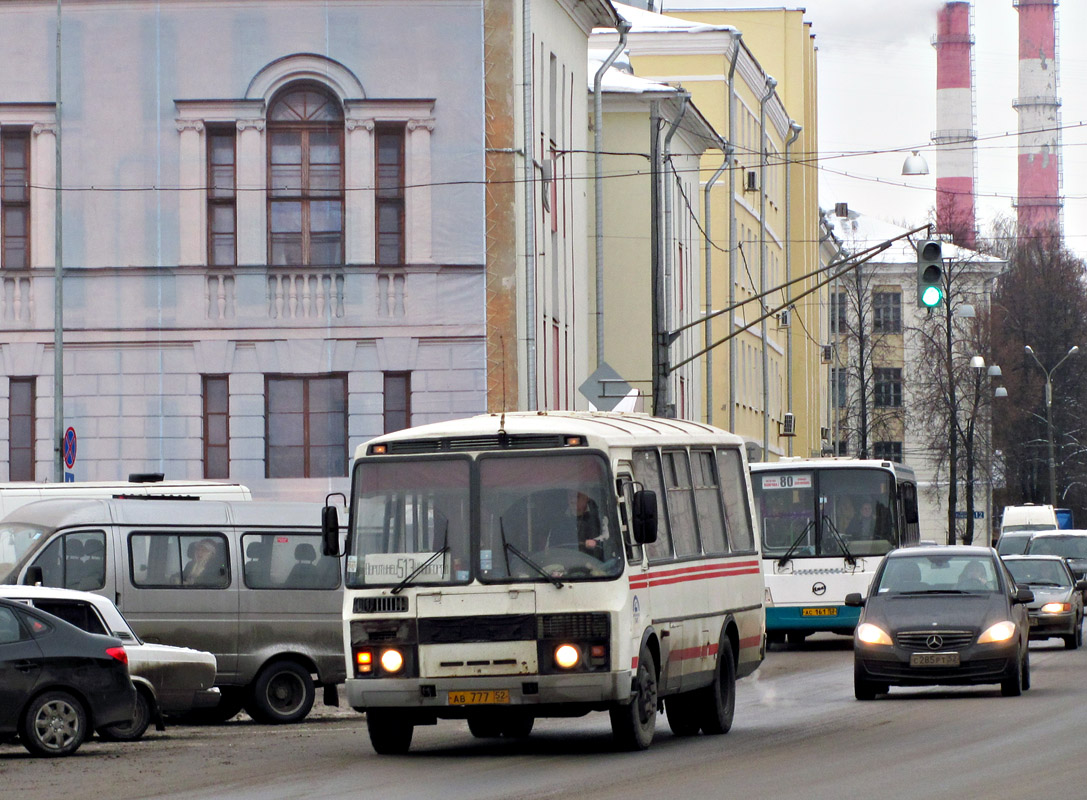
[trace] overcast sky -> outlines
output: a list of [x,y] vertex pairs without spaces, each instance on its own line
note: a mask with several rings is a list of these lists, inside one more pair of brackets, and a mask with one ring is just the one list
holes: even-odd
[[[810,0],[798,3],[764,0],[740,0],[734,4],[717,0],[664,0],[664,12],[682,15],[680,8],[763,7],[805,8],[818,49],[820,200],[824,206],[846,201],[853,209],[895,222],[923,225],[934,206],[936,157],[928,137],[936,127],[935,50],[931,45],[942,0]],[[974,0],[974,62],[978,141],[977,200],[979,230],[986,236],[995,215],[1015,216],[1012,202],[1017,186],[1016,136],[1018,118],[1010,103],[1018,93],[1018,14],[1010,0]],[[1063,163],[1064,227],[1068,247],[1087,258],[1087,55],[1081,41],[1087,26],[1087,1],[1065,0],[1057,6]],[[910,148],[920,147],[933,173],[923,177],[902,177],[900,167]],[[834,158],[847,151],[902,150],[858,157]]]

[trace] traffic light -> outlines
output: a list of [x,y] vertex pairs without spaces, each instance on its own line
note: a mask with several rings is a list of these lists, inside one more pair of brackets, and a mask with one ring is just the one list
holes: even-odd
[[944,298],[942,246],[940,241],[932,240],[921,240],[917,246],[917,305],[922,308],[932,308],[940,304]]

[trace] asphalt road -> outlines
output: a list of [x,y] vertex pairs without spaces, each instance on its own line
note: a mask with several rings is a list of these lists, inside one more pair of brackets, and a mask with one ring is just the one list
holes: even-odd
[[254,798],[436,798],[440,800],[499,798],[805,798],[974,798],[1083,797],[1087,780],[1087,648],[1066,652],[1056,640],[1031,646],[1033,688],[1019,698],[1001,698],[998,687],[893,689],[890,695],[866,704],[853,700],[850,641],[830,635],[771,652],[759,672],[739,683],[736,722],[730,735],[675,739],[662,715],[653,747],[645,753],[614,752],[606,713],[576,720],[540,720],[529,740],[474,740],[463,722],[445,722],[417,729],[409,755],[379,758],[370,748],[363,718],[349,709],[318,708],[309,721],[297,726],[271,727],[252,724],[244,714],[226,725],[204,728],[175,726],[130,745],[91,742],[67,760],[32,760],[18,744],[0,746],[0,796],[15,798]]

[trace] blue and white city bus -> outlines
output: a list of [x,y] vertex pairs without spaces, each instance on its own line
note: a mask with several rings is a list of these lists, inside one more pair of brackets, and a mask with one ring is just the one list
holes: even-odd
[[845,606],[844,599],[849,592],[866,593],[875,569],[884,554],[895,548],[919,543],[916,477],[910,468],[892,461],[843,458],[787,459],[774,462],[751,463],[751,478],[759,522],[764,578],[767,589],[766,625],[768,642],[801,641],[810,633],[825,631],[850,635],[857,622],[859,609]]

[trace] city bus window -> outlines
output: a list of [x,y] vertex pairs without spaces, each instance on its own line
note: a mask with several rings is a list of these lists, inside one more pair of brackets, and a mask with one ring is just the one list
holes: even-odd
[[719,448],[717,452],[718,464],[727,522],[727,532],[731,550],[735,552],[751,552],[755,550],[754,537],[744,468],[739,450],[734,448]]
[[728,548],[716,465],[712,451],[694,450],[691,454],[692,482],[699,529],[704,552],[708,554],[716,554],[728,552]]
[[646,545],[650,561],[656,561],[673,558],[672,539],[668,514],[668,499],[665,493],[660,469],[659,456],[657,450],[640,450],[634,452],[632,462],[635,480],[646,489],[655,492],[658,503],[658,534],[656,542]]

